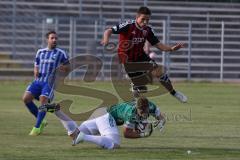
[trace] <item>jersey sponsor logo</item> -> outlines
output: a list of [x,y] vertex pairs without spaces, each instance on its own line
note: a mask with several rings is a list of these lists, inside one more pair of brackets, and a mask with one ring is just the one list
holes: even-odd
[[41,60],[41,63],[54,63],[55,61],[51,59],[50,60],[46,59],[47,60]]
[[145,41],[145,38],[133,38],[132,41],[133,44],[136,44],[141,43]]
[[147,35],[147,31],[145,30],[141,31],[143,32],[143,36],[146,37]]

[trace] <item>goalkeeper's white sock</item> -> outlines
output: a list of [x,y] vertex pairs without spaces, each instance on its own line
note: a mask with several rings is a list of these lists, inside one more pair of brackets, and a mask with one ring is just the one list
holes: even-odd
[[112,149],[114,148],[114,144],[111,138],[104,136],[100,136],[88,135],[84,135],[83,140],[89,142],[96,144],[106,149]]
[[66,130],[67,130],[68,134],[69,135],[70,135],[75,131],[78,126],[76,122],[74,121],[68,116],[60,110],[59,110],[55,112],[55,114],[60,120]]

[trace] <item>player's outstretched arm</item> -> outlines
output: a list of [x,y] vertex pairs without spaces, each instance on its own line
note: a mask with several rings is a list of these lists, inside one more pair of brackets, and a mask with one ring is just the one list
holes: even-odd
[[163,51],[170,51],[168,52],[179,50],[180,48],[184,48],[184,43],[177,43],[176,45],[170,46],[163,44],[160,42],[155,45],[154,46],[160,50]]
[[109,39],[112,33],[112,29],[110,28],[108,29],[106,29],[103,35],[103,37],[101,43],[101,44],[105,46],[106,45],[109,43]]

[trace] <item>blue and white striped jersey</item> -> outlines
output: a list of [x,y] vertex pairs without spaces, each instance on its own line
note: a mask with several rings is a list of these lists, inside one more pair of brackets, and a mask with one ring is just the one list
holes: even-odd
[[43,48],[45,49],[39,49],[37,52],[35,62],[35,67],[37,67],[39,72],[38,79],[37,77],[36,81],[45,82],[52,82],[53,78],[54,80],[56,68],[59,67],[60,64],[64,64],[69,63],[69,59],[68,56],[64,50],[57,48],[52,49],[54,50],[50,50],[47,48]]

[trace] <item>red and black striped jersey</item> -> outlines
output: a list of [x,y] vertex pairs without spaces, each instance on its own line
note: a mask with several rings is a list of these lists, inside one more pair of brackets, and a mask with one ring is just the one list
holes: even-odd
[[119,34],[119,42],[118,51],[119,59],[121,63],[130,62],[136,62],[140,60],[138,59],[144,55],[145,53],[143,48],[146,40],[150,42],[151,45],[155,45],[159,42],[158,38],[155,36],[153,31],[151,27],[147,26],[143,28],[141,28],[136,24],[135,20],[130,20],[132,21],[127,21],[123,23],[121,23],[111,28],[113,34]]

